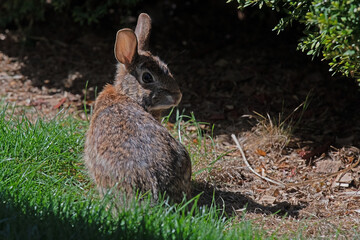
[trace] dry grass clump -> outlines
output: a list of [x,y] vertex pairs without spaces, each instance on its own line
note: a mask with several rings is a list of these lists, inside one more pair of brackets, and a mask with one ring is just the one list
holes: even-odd
[[272,156],[277,157],[281,156],[284,149],[290,141],[292,132],[292,126],[285,121],[280,122],[281,117],[279,116],[278,120],[271,118],[268,113],[266,117],[257,113],[257,123],[250,131],[243,133],[241,138],[244,144],[244,151],[251,151],[261,156],[271,155]]

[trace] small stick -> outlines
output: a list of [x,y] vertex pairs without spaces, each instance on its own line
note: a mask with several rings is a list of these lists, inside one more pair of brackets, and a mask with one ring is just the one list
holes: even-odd
[[286,185],[280,182],[278,182],[269,178],[262,176],[255,171],[250,165],[247,160],[244,152],[237,138],[234,134],[231,134],[231,136],[236,144],[241,153],[243,160],[248,168],[249,168],[251,172],[252,172],[257,176],[269,182],[280,186],[285,187]]

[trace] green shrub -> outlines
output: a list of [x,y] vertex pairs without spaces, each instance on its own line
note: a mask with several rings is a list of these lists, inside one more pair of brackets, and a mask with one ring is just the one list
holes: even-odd
[[282,31],[286,26],[290,25],[294,20],[304,24],[304,36],[299,43],[298,48],[309,55],[316,56],[320,56],[329,61],[330,69],[333,73],[340,72],[348,77],[354,77],[360,80],[360,2],[357,0],[304,0],[299,1],[291,0],[236,0],[239,4],[240,8],[257,5],[261,8],[264,4],[277,12],[281,12],[284,16],[274,28],[278,32]]
[[90,24],[98,22],[103,17],[109,13],[111,8],[115,8],[119,9],[133,5],[140,0],[106,0],[104,1],[88,0],[73,1],[69,0],[25,0],[27,1],[19,0],[2,0],[0,3],[0,26],[5,26],[9,24],[15,24],[19,27],[24,26],[31,26],[33,23],[46,20],[47,12],[49,16],[53,13],[60,15],[64,18],[71,17],[74,22],[81,24]]

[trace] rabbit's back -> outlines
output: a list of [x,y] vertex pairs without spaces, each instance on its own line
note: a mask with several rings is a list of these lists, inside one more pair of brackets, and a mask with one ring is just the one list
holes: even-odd
[[169,197],[176,201],[181,201],[183,192],[189,196],[190,192],[191,165],[190,159],[184,146],[172,137],[168,131],[140,106],[126,96],[116,95],[114,87],[109,85],[98,98],[95,108],[89,131],[87,136],[85,154],[85,161],[88,168],[98,186],[104,190],[117,184],[120,189],[131,195],[135,188],[143,192],[151,191],[155,199],[159,193],[166,192]]

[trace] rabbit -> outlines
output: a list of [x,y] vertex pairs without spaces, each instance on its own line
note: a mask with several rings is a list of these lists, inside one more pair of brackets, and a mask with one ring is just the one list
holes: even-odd
[[180,202],[184,199],[184,194],[189,200],[191,189],[190,185],[191,177],[191,161],[188,153],[183,145],[171,136],[165,127],[159,122],[162,111],[178,104],[182,97],[180,90],[166,64],[148,50],[148,44],[151,27],[151,19],[147,14],[143,13],[139,15],[135,31],[127,28],[118,30],[114,49],[115,57],[118,61],[116,77],[113,85],[106,85],[96,99],[90,124],[86,137],[84,155],[84,162],[102,195],[111,188],[117,188],[120,193],[124,193],[127,198],[133,195],[135,189],[143,193],[151,192],[153,200],[157,201],[159,194],[165,194],[171,201]]

